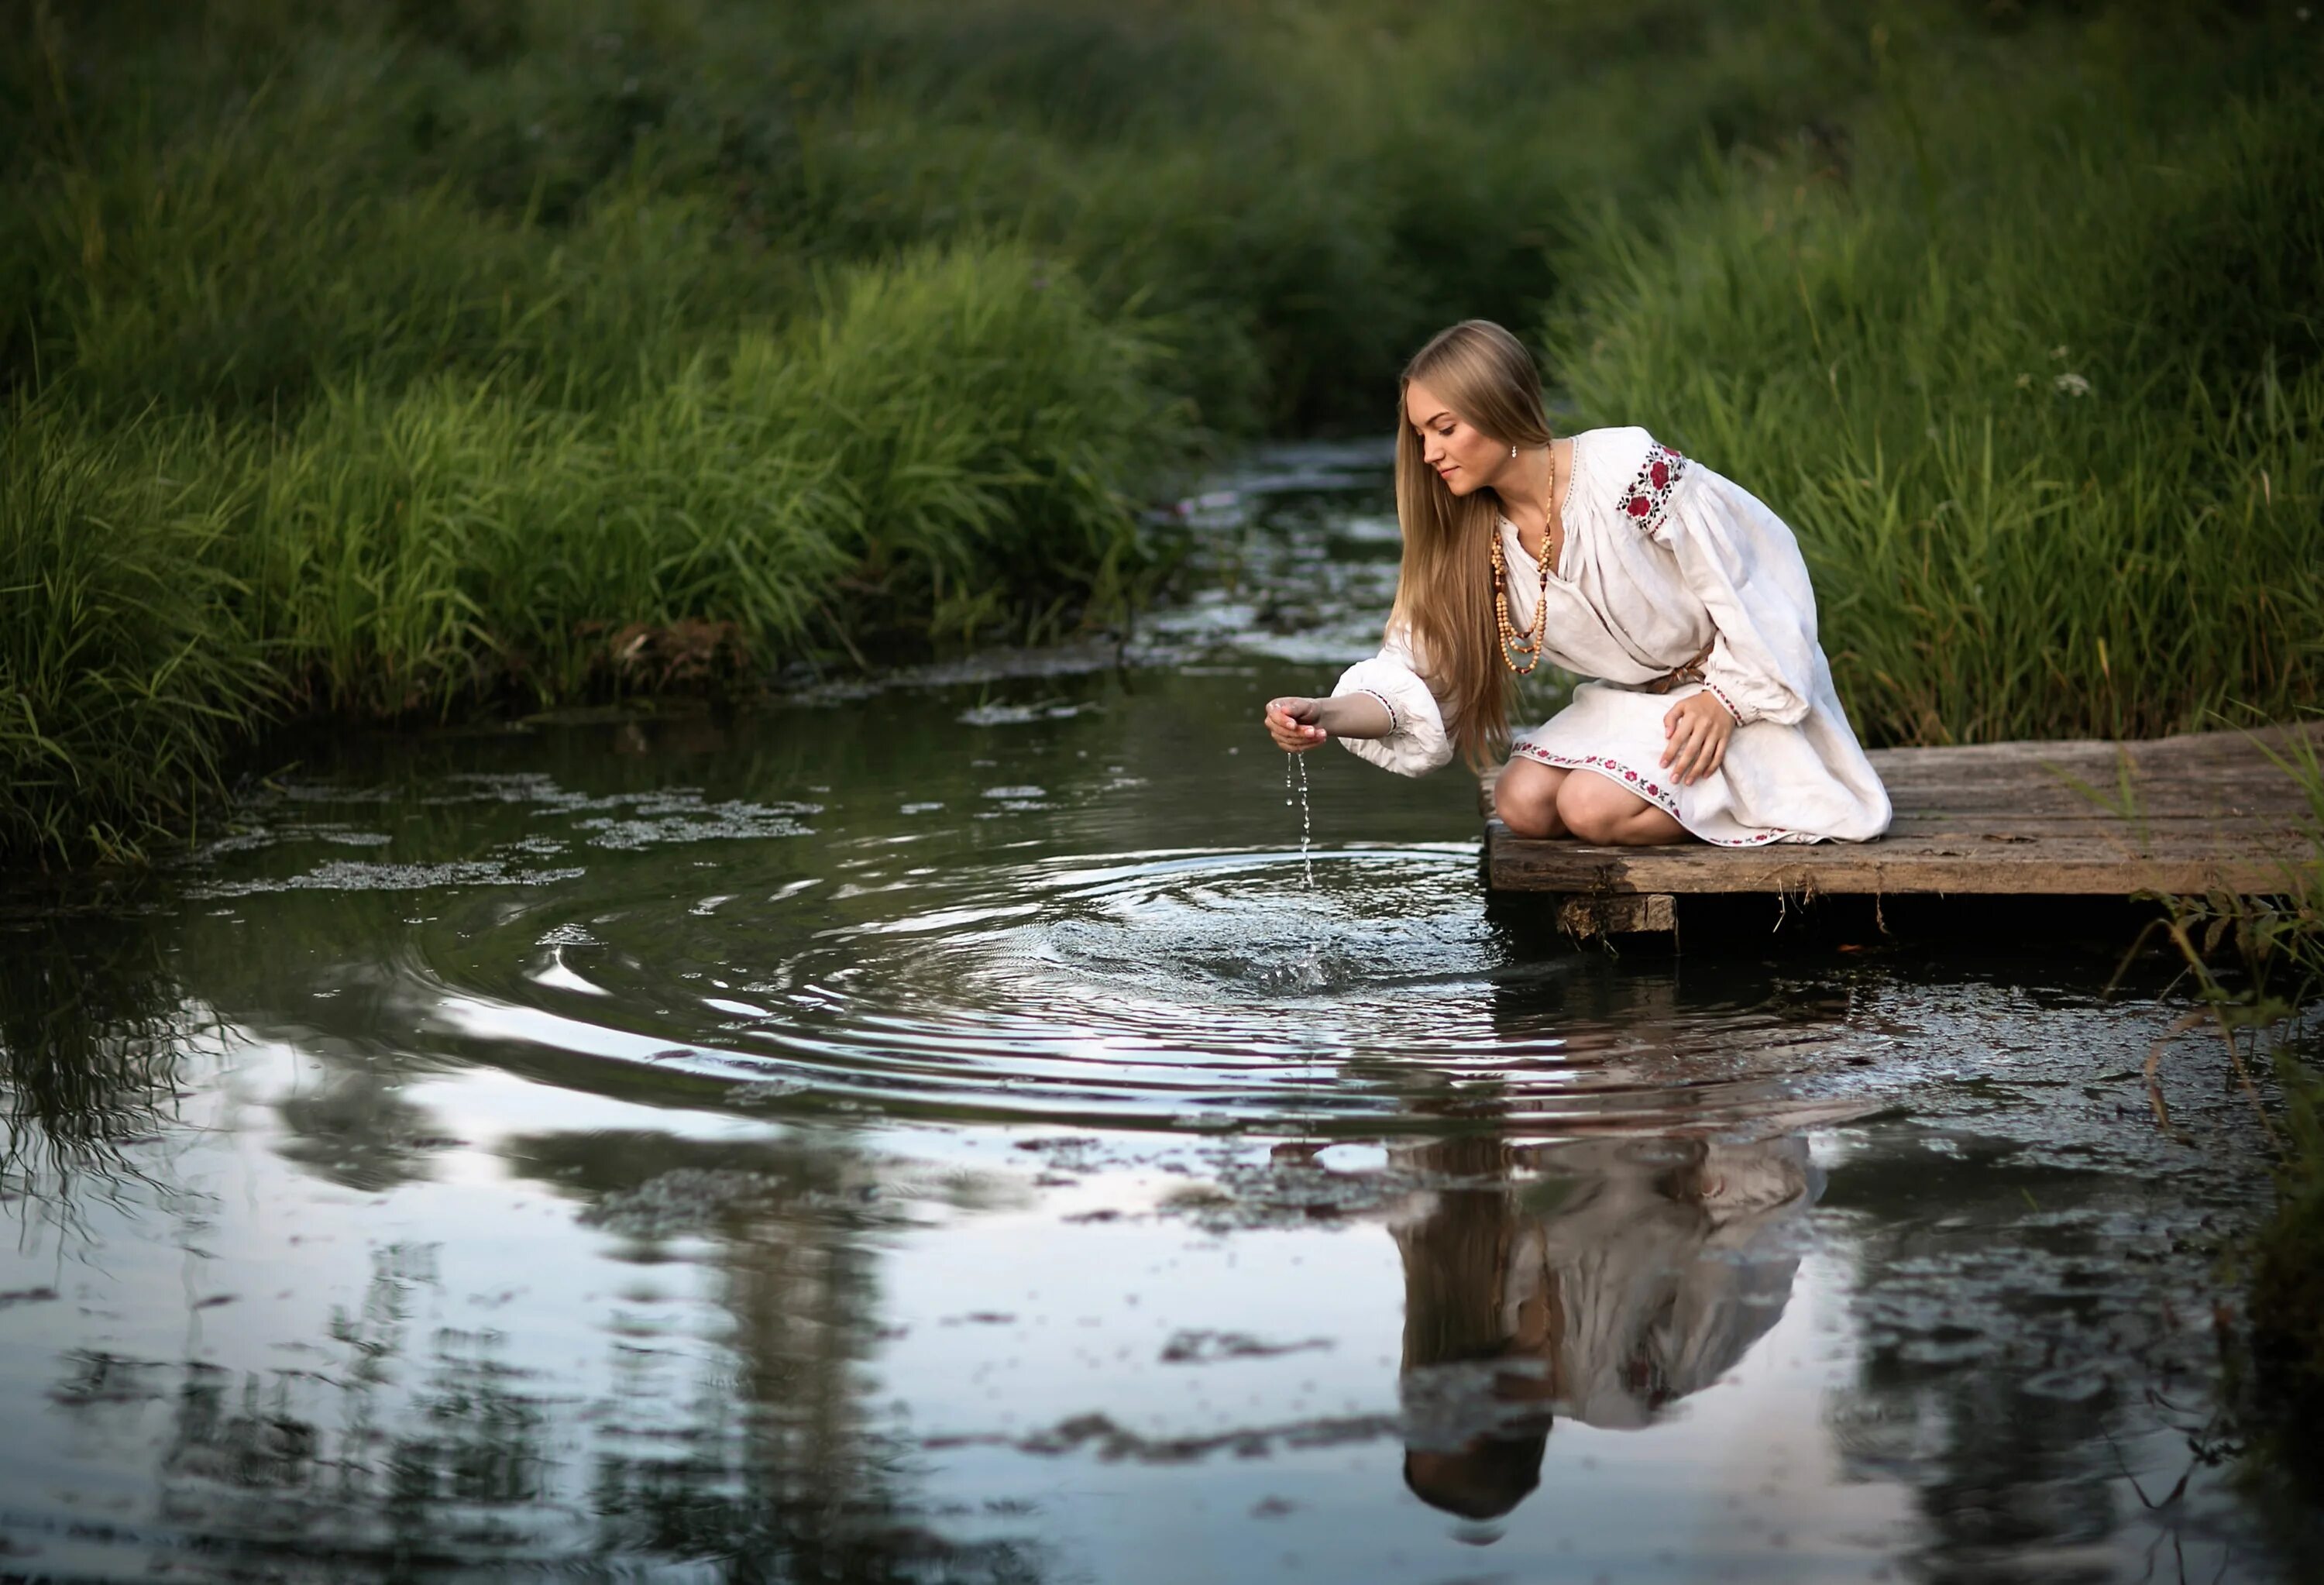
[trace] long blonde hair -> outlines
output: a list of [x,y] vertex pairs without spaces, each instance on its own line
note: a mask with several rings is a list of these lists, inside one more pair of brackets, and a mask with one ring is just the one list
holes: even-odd
[[1389,624],[1405,626],[1430,687],[1452,721],[1453,741],[1471,768],[1480,768],[1507,747],[1514,681],[1499,656],[1490,567],[1491,539],[1503,511],[1499,497],[1485,490],[1456,497],[1424,459],[1422,442],[1405,409],[1408,386],[1421,380],[1472,428],[1507,445],[1544,447],[1551,442],[1537,368],[1523,344],[1497,323],[1474,319],[1455,324],[1431,339],[1408,363],[1397,383],[1396,492],[1403,546],[1398,587]]

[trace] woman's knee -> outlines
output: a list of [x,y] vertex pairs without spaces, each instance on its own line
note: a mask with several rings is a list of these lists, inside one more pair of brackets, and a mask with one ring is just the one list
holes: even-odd
[[1577,774],[1568,777],[1557,791],[1556,817],[1578,839],[1587,843],[1609,843],[1620,841],[1626,825],[1646,804],[1638,797],[1595,774]]
[[1513,760],[1496,782],[1494,789],[1495,815],[1517,836],[1538,838],[1563,834],[1558,817],[1558,795],[1565,774]]

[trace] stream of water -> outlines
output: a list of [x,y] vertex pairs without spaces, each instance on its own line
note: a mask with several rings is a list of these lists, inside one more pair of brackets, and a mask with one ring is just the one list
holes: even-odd
[[1316,687],[1371,641],[1394,580],[1396,533],[1376,453],[1305,447],[1268,453],[1189,509],[1207,536],[1199,594],[1116,644],[1009,655],[819,690],[750,715],[622,710],[312,746],[187,862],[106,904],[21,907],[0,925],[0,1031],[11,1125],[0,1199],[0,1576],[55,1579],[1037,1581],[2189,1580],[2313,1579],[2317,1513],[2244,1469],[2220,1420],[2219,1250],[2270,1192],[2250,1108],[2192,1046],[2163,1068],[2174,1131],[2154,1126],[2139,1070],[2181,1008],[2106,990],[2122,944],[1691,943],[1682,957],[1577,952],[1479,889],[1473,782],[1391,779],[1328,748],[1286,769],[1257,723],[1267,696]]

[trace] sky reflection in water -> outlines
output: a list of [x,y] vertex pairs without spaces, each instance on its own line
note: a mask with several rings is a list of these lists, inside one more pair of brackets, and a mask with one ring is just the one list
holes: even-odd
[[12,1103],[0,1338],[0,1567],[69,1577],[329,1580],[542,1576],[761,1580],[2181,1579],[2297,1577],[2292,1535],[2209,1462],[2215,1243],[2263,1192],[2248,1118],[2190,1061],[2169,1069],[2181,1139],[2150,1129],[2135,1070],[2170,1015],[2102,998],[2104,955],[1768,954],[1760,942],[1655,963],[1568,954],[1476,891],[1471,792],[1455,778],[1409,785],[1317,755],[1312,886],[1257,703],[1364,644],[1394,570],[1374,476],[1311,447],[1268,459],[1258,515],[1220,514],[1215,589],[1111,653],[990,659],[736,722],[613,717],[335,745],[134,909],[17,920],[0,951],[0,1026]]

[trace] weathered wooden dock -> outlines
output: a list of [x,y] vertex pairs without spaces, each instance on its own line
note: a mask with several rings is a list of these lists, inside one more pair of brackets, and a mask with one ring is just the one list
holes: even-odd
[[1493,771],[1482,779],[1486,884],[1496,891],[1552,894],[1561,898],[1560,921],[1577,935],[1673,930],[1688,897],[1876,898],[2135,897],[2149,893],[2273,895],[2287,890],[2287,865],[2309,850],[2311,808],[2299,780],[2280,762],[2324,743],[2324,723],[2125,742],[2070,741],[1877,751],[1869,755],[1891,794],[1895,817],[1890,834],[1877,842],[1723,848],[1700,843],[1628,849],[1517,837],[1492,815]]

